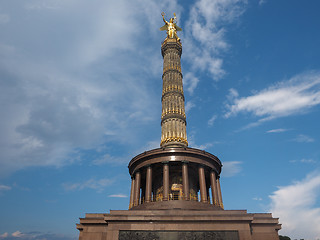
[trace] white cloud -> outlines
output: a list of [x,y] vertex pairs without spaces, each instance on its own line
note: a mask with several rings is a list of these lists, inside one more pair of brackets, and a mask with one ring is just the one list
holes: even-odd
[[194,75],[192,72],[188,72],[188,73],[184,75],[183,81],[184,87],[190,94],[191,96],[193,93],[195,88],[196,88],[199,81],[200,80],[196,77]]
[[214,144],[215,143],[210,142],[199,145],[195,144],[192,139],[191,141],[190,139],[189,144],[189,146],[195,148],[203,150],[205,150],[212,147]]
[[291,160],[288,162],[293,163],[302,163],[313,164],[317,163],[317,161],[313,159],[306,159],[304,158],[300,160]]
[[[14,171],[31,166],[62,166],[82,159],[79,153],[84,149],[97,149],[100,145],[115,142],[119,144],[138,144],[133,139],[137,134],[137,128],[131,125],[145,124],[153,121],[161,110],[159,99],[149,83],[153,81],[152,77],[158,78],[161,74],[161,56],[159,52],[159,45],[161,18],[160,13],[164,7],[170,11],[177,7],[177,1],[131,1],[127,0],[61,1],[44,0],[25,3],[21,1],[11,8],[8,1],[7,12],[11,17],[8,24],[10,31],[2,33],[0,39],[0,101],[7,103],[0,106],[0,112],[4,113],[1,118],[0,131],[2,135],[0,142],[0,175],[10,174]],[[28,21],[24,22],[22,30],[19,20],[28,16]],[[21,12],[12,11],[21,3]],[[147,27],[152,29],[152,34],[145,35]],[[155,42],[156,46],[150,45],[149,42]],[[155,13],[160,15],[155,18]]]
[[267,131],[267,133],[279,133],[288,131],[288,129],[278,128],[280,129],[272,129]]
[[213,126],[214,123],[217,118],[216,114],[215,116],[214,114],[208,121],[208,125],[211,126]]
[[280,222],[282,225],[281,235],[287,235],[294,239],[308,239],[312,240],[320,238],[320,209],[318,204],[320,196],[320,175],[318,171],[310,174],[304,179],[300,181],[297,181],[290,185],[281,187],[270,196],[271,200],[270,212],[275,216],[280,218]]
[[230,89],[229,90],[229,94],[228,92],[227,99],[230,101],[234,101],[239,95],[239,94],[237,90],[233,88],[232,88]]
[[217,144],[219,144],[222,142],[216,141],[210,142],[199,144],[197,144],[195,138],[196,140],[196,132],[194,131],[190,131],[188,135],[188,141],[189,147],[195,148],[203,150],[211,149],[210,148]]
[[295,138],[291,140],[293,141],[303,143],[308,143],[316,141],[311,137],[306,135],[300,134]]
[[231,177],[236,175],[243,170],[242,169],[241,165],[243,163],[240,161],[226,161],[228,162],[223,162],[222,175],[224,177]]
[[246,113],[252,113],[253,115],[262,118],[258,121],[265,121],[280,117],[303,113],[316,105],[320,104],[320,72],[308,72],[295,76],[289,80],[280,82],[251,96],[239,98],[235,97],[231,104],[227,105],[228,111],[225,115],[225,117],[230,117],[236,115],[241,112]]
[[61,7],[61,1],[33,1],[35,2],[30,2],[26,4],[25,8],[31,10],[45,10],[50,9],[48,10],[53,10],[57,9]]
[[109,197],[116,198],[127,198],[127,195],[121,194],[112,194],[114,195],[109,195]]
[[315,163],[317,162],[313,159],[301,159],[300,161],[303,163]]
[[192,63],[192,71],[208,71],[211,75],[212,79],[217,81],[225,75],[225,72],[222,67],[223,61],[220,55],[229,48],[229,46],[225,38],[225,34],[226,30],[222,26],[235,21],[244,11],[244,5],[247,1],[231,0],[226,1],[224,0],[198,0],[191,8],[189,15],[190,15],[189,19],[185,25],[183,41],[188,48],[193,49],[193,51],[186,54],[186,59]]
[[17,232],[12,233],[12,236],[18,238],[24,237],[25,235],[19,231],[15,231]]
[[185,108],[185,112],[188,113],[192,108],[196,106],[192,101],[188,101],[187,103],[186,101]]
[[9,233],[8,235],[8,232],[6,232],[2,234],[1,233],[0,238],[4,238],[8,237]]
[[10,186],[2,185],[0,183],[0,193],[2,191],[11,190],[11,187]]
[[254,197],[253,200],[256,201],[261,201],[264,200],[260,197]]
[[259,0],[259,5],[262,5],[266,3],[266,0]]
[[23,232],[17,231],[9,235],[7,232],[1,235],[0,234],[0,239],[5,239],[12,240],[16,239],[27,240],[33,239],[34,240],[56,240],[60,239],[69,240],[75,240],[78,238],[74,236],[69,236],[61,234],[53,233],[45,233],[36,231],[30,232]]
[[[0,175],[4,176],[20,169],[32,166],[61,166],[83,160],[80,154],[81,150],[96,149],[102,145],[111,142],[124,145],[137,144],[136,135],[139,128],[132,125],[144,124],[154,121],[158,116],[161,106],[150,83],[160,76],[162,60],[159,51],[159,39],[164,34],[158,30],[162,23],[160,14],[164,9],[169,17],[175,10],[178,18],[183,9],[176,0],[155,1],[149,0],[130,1],[126,0],[60,1],[44,0],[38,1],[8,3],[1,19],[9,26],[2,33],[0,39],[0,101],[7,103],[0,106],[0,112],[5,113],[1,119],[0,131],[2,135],[0,142]],[[222,66],[223,61],[218,53],[229,49],[225,37],[225,30],[220,24],[233,22],[243,12],[242,1],[209,1],[199,0],[193,6],[183,32],[183,45],[195,50],[191,55],[185,57],[194,63],[186,89],[192,94],[199,81],[193,71],[209,71],[214,79],[219,79],[224,73]],[[192,102],[186,102],[186,112],[196,105]],[[28,21],[24,22],[22,29],[20,20],[27,17]],[[107,157],[95,163],[107,162]],[[19,6],[20,12],[13,11]],[[112,155],[106,151],[105,156]]]
[[78,190],[91,189],[95,190],[100,193],[101,192],[107,187],[113,184],[114,180],[105,178],[104,178],[96,180],[97,179],[90,179],[86,181],[77,183],[64,183],[63,186],[66,191],[73,191]]

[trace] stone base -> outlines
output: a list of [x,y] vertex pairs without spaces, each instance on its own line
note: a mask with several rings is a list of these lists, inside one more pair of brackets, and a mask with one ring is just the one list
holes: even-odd
[[251,214],[244,210],[180,210],[175,209],[171,210],[111,210],[109,214],[86,214],[86,218],[80,218],[80,224],[77,224],[77,229],[80,231],[79,240],[117,240],[138,239],[153,240],[157,239],[161,240],[200,239],[198,240],[207,239],[216,240],[220,239],[235,240],[279,240],[278,232],[281,228],[277,218],[273,218],[271,213],[257,213]]

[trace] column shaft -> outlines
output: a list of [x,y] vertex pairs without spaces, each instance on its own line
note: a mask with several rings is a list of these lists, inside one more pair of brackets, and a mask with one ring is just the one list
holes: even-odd
[[217,184],[218,194],[219,204],[221,208],[224,208],[223,205],[222,197],[220,183],[219,178],[217,178]]
[[211,171],[210,174],[211,189],[212,193],[212,201],[214,205],[219,205],[218,192],[217,188],[216,175],[214,171]]
[[133,207],[134,201],[135,184],[135,180],[133,176],[132,178],[131,189],[130,196],[130,200],[129,209],[131,209]]
[[135,206],[139,205],[140,197],[140,190],[141,176],[140,172],[136,172],[135,177],[135,185],[134,200],[134,206]]
[[182,174],[183,184],[184,200],[189,200],[189,183],[188,168],[188,164],[185,162],[183,162],[182,165]]
[[163,166],[163,201],[167,201],[169,200],[168,196],[169,198],[169,167],[168,163],[164,163]]
[[146,183],[145,198],[145,202],[149,202],[151,201],[152,185],[152,170],[151,166],[149,166],[147,167],[146,178]]
[[203,166],[199,166],[198,170],[199,174],[199,178],[200,192],[201,202],[207,202],[207,192],[206,188],[205,175],[204,168]]

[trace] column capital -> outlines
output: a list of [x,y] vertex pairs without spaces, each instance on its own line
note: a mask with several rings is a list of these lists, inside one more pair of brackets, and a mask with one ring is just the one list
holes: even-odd
[[218,175],[218,174],[215,169],[211,168],[213,169],[210,169],[210,172],[213,172],[217,177]]
[[199,162],[198,167],[205,168],[206,168],[206,165],[200,163]]

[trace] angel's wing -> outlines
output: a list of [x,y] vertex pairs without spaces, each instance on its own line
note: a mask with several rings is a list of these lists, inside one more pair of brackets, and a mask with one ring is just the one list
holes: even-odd
[[175,24],[176,31],[182,31],[182,29]]
[[167,25],[166,24],[160,28],[160,31],[164,31],[167,30]]

